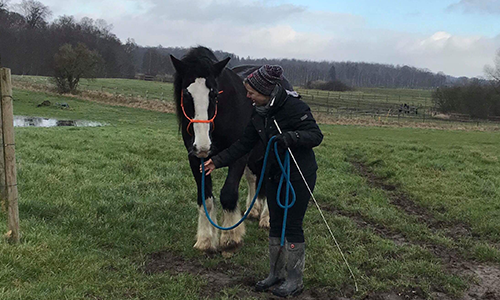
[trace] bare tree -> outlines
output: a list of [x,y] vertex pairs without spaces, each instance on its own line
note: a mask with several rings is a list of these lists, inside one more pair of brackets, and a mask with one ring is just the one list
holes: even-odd
[[52,14],[51,10],[40,2],[35,0],[24,0],[17,6],[21,15],[23,15],[27,23],[30,28],[38,28],[42,26],[47,23],[46,19],[50,17]]
[[490,65],[485,66],[484,70],[487,76],[491,79],[495,81],[496,81],[497,85],[500,85],[500,48],[497,52],[497,54],[494,60],[494,66],[490,66]]
[[3,11],[8,9],[8,3],[11,1],[9,0],[0,0],[0,11]]
[[111,35],[111,30],[113,29],[113,25],[112,24],[108,24],[104,19],[97,19],[94,25],[100,33],[103,38],[107,37]]

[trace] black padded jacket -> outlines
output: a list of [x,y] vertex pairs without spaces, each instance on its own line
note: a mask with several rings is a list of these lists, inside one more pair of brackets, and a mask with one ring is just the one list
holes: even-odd
[[[297,139],[294,145],[290,148],[298,163],[305,177],[317,171],[317,166],[315,155],[312,148],[317,146],[321,143],[323,136],[314,118],[308,105],[300,99],[300,96],[292,94],[281,88],[270,108],[266,117],[264,117],[256,113],[255,109],[242,137],[228,148],[212,158],[216,168],[227,166],[234,162],[254,149],[265,149],[265,147],[255,147],[260,143],[267,145],[268,141],[271,137],[280,134],[274,123],[275,119],[283,133],[291,131]],[[266,173],[269,178],[277,180],[281,174],[280,170],[273,151],[269,156]],[[293,161],[291,161],[291,181],[299,180],[301,177]],[[282,160],[287,149],[280,149],[280,156]],[[256,156],[263,158],[265,152],[261,150],[259,151],[263,152]]]

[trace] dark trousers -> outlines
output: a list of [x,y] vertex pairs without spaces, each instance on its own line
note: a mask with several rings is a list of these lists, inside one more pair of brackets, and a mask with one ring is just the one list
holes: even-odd
[[[311,196],[307,188],[302,179],[291,182],[296,194],[296,202],[292,207],[288,209],[287,220],[285,234],[286,240],[292,243],[303,243],[305,240],[302,226],[305,213]],[[284,209],[277,205],[276,199],[279,183],[269,178],[266,183],[266,192],[267,200],[270,216],[270,237],[281,237],[284,213]],[[304,177],[312,191],[314,190],[316,179],[316,173]],[[280,200],[283,205],[285,204],[286,190],[286,185],[284,182],[280,196]],[[289,202],[293,201],[292,200],[291,192]]]

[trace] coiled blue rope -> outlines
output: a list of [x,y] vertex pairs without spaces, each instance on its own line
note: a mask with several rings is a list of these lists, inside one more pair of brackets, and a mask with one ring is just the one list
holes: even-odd
[[[275,135],[269,141],[267,145],[260,177],[257,187],[256,192],[251,204],[242,218],[235,224],[229,227],[222,227],[216,224],[210,217],[206,206],[205,193],[205,172],[204,159],[201,157],[202,175],[201,183],[202,197],[202,201],[206,217],[213,226],[221,230],[232,230],[238,226],[246,219],[253,207],[261,188],[263,180],[271,146],[274,145],[274,151],[280,168],[282,172],[279,185],[276,199],[277,203],[284,211],[281,240],[281,246],[284,246],[286,225],[288,209],[294,205],[296,200],[296,195],[290,180],[290,156],[289,152],[286,152],[283,162],[281,160],[279,156],[277,143],[275,141]],[[286,191],[285,204],[280,203],[280,199],[281,191],[284,181],[287,185]],[[293,201],[289,203],[290,190],[291,191]]]

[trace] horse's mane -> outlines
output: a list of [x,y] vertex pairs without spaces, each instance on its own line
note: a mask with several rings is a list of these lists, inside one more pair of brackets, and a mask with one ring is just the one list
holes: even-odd
[[[191,72],[193,76],[200,77],[207,77],[211,74],[213,74],[213,64],[217,62],[217,59],[214,54],[211,50],[203,46],[199,46],[191,49],[189,51],[181,60],[186,66],[185,72]],[[174,95],[176,102],[176,112],[179,126],[179,130],[182,123],[183,115],[182,110],[180,105],[182,89],[183,89],[182,82],[184,75],[179,74],[176,72],[174,76]]]

